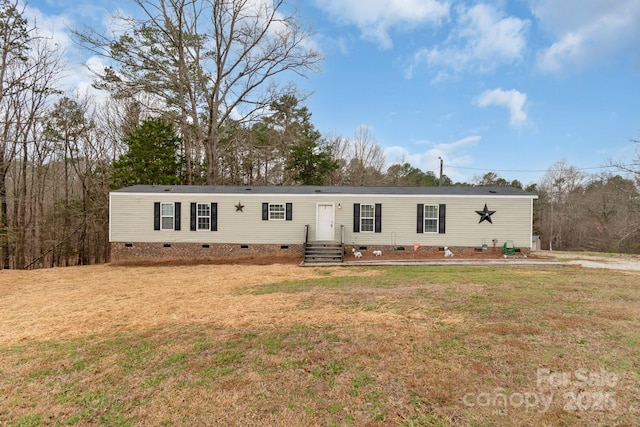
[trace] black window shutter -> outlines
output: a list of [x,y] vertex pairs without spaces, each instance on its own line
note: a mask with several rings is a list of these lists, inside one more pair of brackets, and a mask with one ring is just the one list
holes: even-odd
[[292,219],[292,203],[286,203],[286,221],[291,221]]
[[445,225],[446,219],[446,205],[444,204],[440,204],[439,207],[439,234],[445,234],[446,230],[446,223]]
[[355,233],[359,233],[360,231],[360,204],[354,204],[354,209],[353,228],[353,232]]
[[422,204],[418,204],[417,207],[417,233],[424,233],[424,205]]
[[154,202],[154,230],[160,230],[160,202]]
[[191,203],[190,206],[190,231],[196,231],[197,229],[197,204],[195,203]]
[[179,231],[181,228],[181,204],[180,202],[176,202],[175,204],[174,202],[174,215],[175,213],[174,222],[174,230]]
[[268,220],[269,218],[269,204],[267,203],[262,203],[262,220]]
[[375,216],[374,229],[376,233],[380,233],[381,231],[381,204],[375,204]]
[[210,223],[211,231],[217,231],[217,215],[218,217],[217,208],[217,203],[213,202],[211,204],[210,213],[211,217],[210,219]]

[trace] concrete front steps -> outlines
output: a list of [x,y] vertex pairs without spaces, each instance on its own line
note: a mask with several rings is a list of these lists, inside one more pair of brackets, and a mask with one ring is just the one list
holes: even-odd
[[341,243],[311,242],[306,244],[305,243],[304,258],[303,262],[306,264],[311,263],[343,263],[344,249]]

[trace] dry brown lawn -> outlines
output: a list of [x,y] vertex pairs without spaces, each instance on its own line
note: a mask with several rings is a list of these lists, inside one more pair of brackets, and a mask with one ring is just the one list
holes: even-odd
[[[322,277],[328,274],[333,276],[354,275],[353,271],[341,268],[327,269],[302,268],[292,265],[232,265],[145,267],[115,267],[103,265],[99,266],[35,270],[27,272],[11,270],[0,271],[0,318],[4,322],[0,334],[0,344],[18,343],[27,340],[59,340],[113,332],[138,331],[170,324],[192,325],[210,324],[220,328],[235,328],[247,326],[270,327],[303,321],[304,317],[298,317],[293,309],[297,303],[291,296],[278,294],[258,298],[236,291],[265,284]],[[375,270],[358,273],[365,276],[375,274]]]
[[635,425],[640,407],[640,274],[568,267],[540,268],[432,267],[304,268],[293,265],[232,265],[135,267],[110,265],[30,271],[0,271],[0,425],[401,425],[405,426],[488,425]]

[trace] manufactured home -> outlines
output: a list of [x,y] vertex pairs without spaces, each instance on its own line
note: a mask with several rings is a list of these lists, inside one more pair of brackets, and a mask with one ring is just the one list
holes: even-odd
[[273,256],[285,253],[310,261],[327,260],[342,261],[343,254],[355,251],[411,252],[418,248],[423,251],[442,251],[446,246],[458,254],[507,244],[526,254],[531,249],[534,194],[510,187],[411,187],[373,186],[191,186],[138,185],[111,192],[109,201],[111,256],[113,263],[145,261],[194,260],[210,261],[231,260],[249,256]]

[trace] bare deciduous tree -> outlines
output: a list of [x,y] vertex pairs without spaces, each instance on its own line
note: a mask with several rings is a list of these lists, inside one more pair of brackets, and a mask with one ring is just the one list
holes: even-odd
[[34,241],[33,234],[38,232],[38,228],[33,226],[37,221],[37,203],[35,198],[38,193],[37,174],[34,169],[42,158],[43,151],[39,145],[40,121],[51,97],[57,94],[57,80],[62,68],[62,54],[37,35],[37,29],[29,25],[16,5],[5,0],[0,5],[0,37],[3,41],[0,64],[0,85],[2,89],[0,97],[0,110],[2,133],[0,144],[0,214],[2,218],[2,265],[4,269],[11,266],[11,256],[16,267],[23,268],[35,249],[29,242]]
[[95,52],[114,61],[116,69],[109,68],[99,73],[105,88],[128,95],[140,92],[153,93],[163,100],[165,105],[178,111],[183,140],[192,142],[185,145],[185,155],[194,157],[193,149],[200,145],[204,148],[207,184],[219,184],[223,180],[220,163],[222,154],[220,142],[229,136],[224,134],[225,127],[231,119],[241,123],[250,122],[261,116],[271,103],[293,90],[288,84],[282,85],[275,78],[288,72],[301,75],[317,68],[322,57],[310,41],[310,34],[300,25],[293,10],[282,0],[162,0],[158,1],[136,0],[135,2],[145,14],[144,19],[122,18],[125,34],[116,39],[110,39],[93,30],[76,33],[81,44]]
[[17,144],[17,115],[19,111],[14,95],[20,91],[20,83],[29,69],[26,63],[28,59],[29,45],[33,37],[33,29],[29,28],[23,14],[24,10],[18,8],[19,1],[1,0],[0,5],[0,117],[2,128],[0,138],[0,224],[2,259],[2,268],[9,268],[10,259],[9,236],[9,224],[7,197],[7,175],[12,165],[16,154]]
[[571,240],[575,237],[572,233],[572,228],[575,224],[571,218],[577,201],[581,195],[585,181],[585,174],[573,166],[568,165],[566,160],[558,161],[548,169],[538,188],[544,195],[544,203],[543,216],[538,222],[545,231],[545,242],[550,249],[568,249],[571,245]]
[[360,126],[353,138],[348,139],[345,159],[345,172],[346,184],[353,185],[372,185],[382,182],[384,168],[386,161],[384,152],[367,126]]

